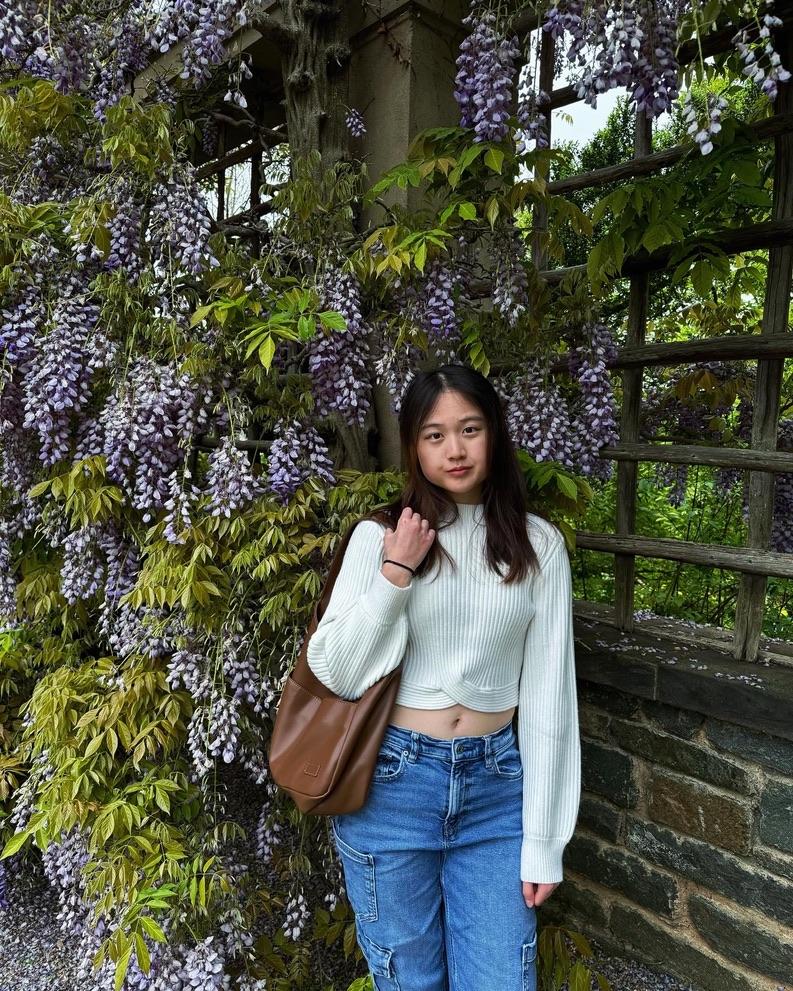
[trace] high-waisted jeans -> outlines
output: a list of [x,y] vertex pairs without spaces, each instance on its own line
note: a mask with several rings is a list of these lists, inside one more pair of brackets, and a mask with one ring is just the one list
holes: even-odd
[[360,810],[331,817],[334,840],[343,867],[347,896],[355,914],[356,935],[378,991],[536,991],[537,911],[524,902],[520,875],[523,769],[513,723],[491,734],[443,739],[390,724],[385,731],[367,801]]

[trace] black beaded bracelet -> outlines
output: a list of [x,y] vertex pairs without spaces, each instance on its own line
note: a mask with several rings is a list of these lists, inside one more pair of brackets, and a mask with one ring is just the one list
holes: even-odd
[[390,559],[385,559],[382,563],[392,563],[404,568],[410,571],[412,575],[415,575],[415,571],[408,566],[392,560]]

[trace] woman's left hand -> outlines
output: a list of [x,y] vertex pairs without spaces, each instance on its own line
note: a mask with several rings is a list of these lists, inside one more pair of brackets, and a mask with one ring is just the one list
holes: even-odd
[[543,903],[552,893],[557,888],[561,882],[551,883],[537,883],[525,881],[522,884],[523,897],[528,907],[537,907]]

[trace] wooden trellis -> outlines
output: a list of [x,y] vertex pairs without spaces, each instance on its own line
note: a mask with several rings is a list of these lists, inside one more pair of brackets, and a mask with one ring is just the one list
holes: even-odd
[[[772,220],[717,233],[711,238],[728,254],[767,247],[769,254],[761,334],[729,336],[664,344],[645,344],[649,295],[649,272],[668,267],[669,247],[626,258],[619,274],[631,279],[626,343],[609,367],[622,371],[623,391],[619,445],[601,448],[601,457],[617,460],[616,534],[577,531],[578,547],[615,554],[614,621],[621,630],[633,630],[636,555],[722,568],[741,573],[732,651],[735,659],[757,660],[768,577],[793,578],[793,556],[768,550],[771,537],[775,473],[793,471],[793,454],[776,451],[783,359],[793,355],[793,339],[788,326],[793,260],[793,85],[781,84],[773,117],[754,125],[749,131],[754,142],[774,140],[775,150]],[[638,443],[643,368],[719,357],[726,360],[757,358],[752,438],[750,449]],[[748,471],[749,530],[747,546],[735,547],[639,536],[635,531],[639,461],[732,467]],[[620,179],[652,173],[678,160],[687,149],[682,146],[651,154],[651,122],[642,111],[636,115],[633,159],[623,164],[580,174],[547,185],[552,194],[597,187]],[[572,85],[552,90],[555,41],[544,31],[540,44],[538,87],[551,94],[550,111],[579,101]],[[583,265],[549,270],[541,242],[548,218],[539,210],[534,217],[533,259],[543,278],[554,284]],[[775,45],[785,67],[793,65],[793,5],[786,3],[774,7],[783,24],[775,33]],[[726,51],[737,28],[733,26],[702,39],[703,55]],[[537,10],[524,11],[515,21],[515,30],[524,37],[538,26]],[[679,65],[684,66],[700,54],[696,45],[688,44],[678,51]],[[551,365],[554,372],[567,371],[566,358]]]

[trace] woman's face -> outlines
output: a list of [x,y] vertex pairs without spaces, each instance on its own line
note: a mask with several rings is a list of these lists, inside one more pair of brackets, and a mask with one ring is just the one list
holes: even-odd
[[[458,503],[477,503],[482,501],[481,488],[487,474],[487,449],[486,422],[480,409],[459,393],[450,391],[442,393],[419,431],[417,451],[420,467],[429,481],[442,488]],[[449,473],[456,465],[469,469],[458,473]]]

